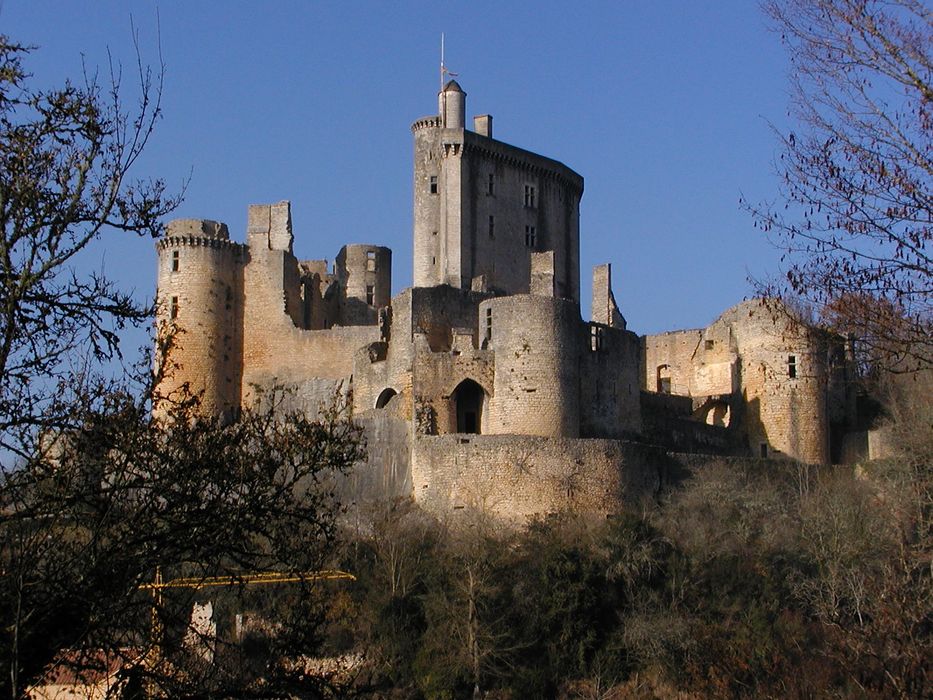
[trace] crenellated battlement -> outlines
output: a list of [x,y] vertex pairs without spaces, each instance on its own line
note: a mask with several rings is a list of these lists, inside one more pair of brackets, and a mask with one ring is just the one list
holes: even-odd
[[417,120],[411,125],[411,130],[413,133],[423,129],[440,128],[442,124],[440,116],[436,115],[432,116],[427,116]]
[[176,236],[167,236],[158,240],[156,244],[157,251],[161,252],[169,249],[181,247],[207,247],[216,249],[229,250],[237,254],[245,255],[248,250],[248,246],[228,239],[190,235]]

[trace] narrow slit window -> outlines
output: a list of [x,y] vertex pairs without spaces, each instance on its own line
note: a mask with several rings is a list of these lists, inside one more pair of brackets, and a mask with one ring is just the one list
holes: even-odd
[[178,250],[174,250],[172,253],[172,272],[177,272],[180,268],[180,254]]
[[486,313],[486,320],[485,337],[487,341],[492,340],[492,309],[487,306]]
[[438,194],[438,177],[433,175],[429,177],[429,190],[431,194]]
[[763,442],[759,446],[759,450],[760,458],[764,459],[768,459],[768,444]]
[[495,194],[495,176],[493,173],[489,173],[488,177],[487,188],[487,195],[491,196]]
[[788,377],[792,379],[797,378],[797,359],[795,355],[789,355],[787,361],[787,365]]
[[170,303],[170,319],[173,320],[177,319],[179,310],[179,301],[177,296],[172,296]]
[[366,303],[371,307],[374,303],[374,285],[366,285]]
[[495,237],[495,217],[491,214],[488,219],[488,230],[489,238],[492,239]]

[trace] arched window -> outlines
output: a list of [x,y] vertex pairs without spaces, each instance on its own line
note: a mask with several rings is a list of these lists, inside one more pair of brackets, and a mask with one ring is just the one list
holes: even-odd
[[479,384],[470,379],[466,379],[458,385],[452,394],[452,398],[456,408],[457,433],[481,434],[481,419],[485,392]]
[[375,404],[375,408],[378,409],[385,408],[386,406],[393,397],[397,395],[397,393],[394,389],[390,388],[385,388],[380,394],[377,399]]

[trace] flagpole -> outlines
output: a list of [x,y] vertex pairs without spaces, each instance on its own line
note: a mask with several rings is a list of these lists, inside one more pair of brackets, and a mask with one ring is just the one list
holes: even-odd
[[444,34],[442,31],[441,38],[441,50],[440,73],[440,89],[442,92],[444,85],[444,76],[445,72],[444,57]]

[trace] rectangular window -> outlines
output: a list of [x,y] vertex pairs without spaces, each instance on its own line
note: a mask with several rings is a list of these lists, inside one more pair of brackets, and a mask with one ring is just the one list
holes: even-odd
[[662,377],[658,379],[658,393],[667,394],[672,394],[672,385],[670,377]]
[[603,329],[596,325],[590,325],[590,350],[593,352],[597,352],[602,348],[603,338]]
[[489,238],[492,239],[495,237],[495,223],[494,216],[490,214],[488,221],[488,228]]
[[437,176],[429,176],[429,190],[431,194],[438,194],[438,180]]
[[367,251],[367,271],[376,271],[376,265],[375,252],[373,251]]
[[705,350],[709,351],[713,349],[714,347],[714,341],[712,340],[706,340],[705,343]]
[[526,247],[530,248],[534,248],[536,244],[536,230],[535,226],[529,225],[525,225],[525,241]]
[[797,361],[795,355],[789,355],[787,361],[788,377],[792,379],[797,378]]
[[524,207],[534,208],[536,206],[535,202],[536,198],[536,193],[535,186],[526,184],[524,187]]
[[489,307],[487,307],[486,312],[486,322],[485,337],[487,341],[492,339],[492,309]]
[[491,196],[495,194],[495,177],[493,173],[489,173],[488,177],[487,188],[487,195]]
[[760,458],[764,459],[768,458],[768,447],[767,443],[762,442],[759,446],[760,452]]
[[180,255],[178,250],[172,251],[172,271],[175,272],[179,271],[180,263]]
[[179,301],[177,296],[172,296],[170,304],[170,319],[173,320],[177,319],[179,308]]
[[368,305],[372,306],[374,302],[374,285],[366,285],[366,301]]

